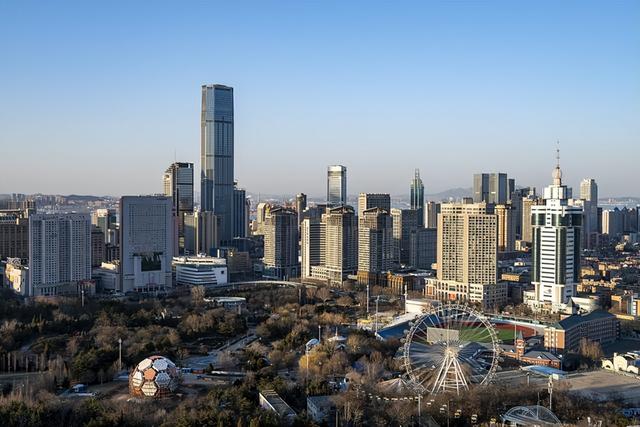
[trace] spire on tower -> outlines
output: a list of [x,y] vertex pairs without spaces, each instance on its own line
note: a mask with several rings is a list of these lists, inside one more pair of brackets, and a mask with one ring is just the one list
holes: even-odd
[[559,141],[557,141],[556,156],[557,163],[552,175],[553,179],[553,184],[554,186],[558,186],[562,185],[561,178],[562,180],[562,172],[560,168],[560,156]]

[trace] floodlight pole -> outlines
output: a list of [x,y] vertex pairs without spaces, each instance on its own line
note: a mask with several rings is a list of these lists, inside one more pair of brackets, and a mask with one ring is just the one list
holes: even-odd
[[119,356],[118,369],[120,373],[122,369],[122,339],[120,338],[118,339],[119,347]]

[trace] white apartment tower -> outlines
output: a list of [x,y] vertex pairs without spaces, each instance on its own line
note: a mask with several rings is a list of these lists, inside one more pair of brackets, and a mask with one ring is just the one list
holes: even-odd
[[553,311],[558,311],[564,307],[576,293],[576,283],[578,282],[580,266],[580,242],[582,219],[582,207],[569,205],[570,191],[567,186],[562,184],[562,173],[560,168],[558,155],[558,163],[553,172],[553,183],[544,189],[544,205],[536,205],[531,207],[532,237],[533,242],[532,249],[533,268],[532,273],[532,282],[535,287],[536,302],[540,306],[550,306]]
[[81,282],[91,279],[91,217],[87,214],[30,214],[29,221],[29,294],[33,296],[52,296],[66,294],[77,294]]

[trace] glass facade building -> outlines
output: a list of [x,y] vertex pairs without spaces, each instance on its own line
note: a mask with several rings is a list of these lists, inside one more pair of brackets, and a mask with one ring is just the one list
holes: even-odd
[[218,235],[222,245],[226,245],[230,243],[233,237],[234,158],[234,117],[233,88],[227,86],[214,84],[216,85],[202,85],[201,147],[201,209],[205,212],[213,212],[218,219],[219,223]]

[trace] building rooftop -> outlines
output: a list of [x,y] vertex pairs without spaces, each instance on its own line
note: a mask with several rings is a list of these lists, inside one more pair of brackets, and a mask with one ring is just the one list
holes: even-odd
[[584,322],[601,319],[610,318],[615,318],[615,315],[603,310],[597,310],[585,315],[572,315],[552,325],[554,327],[558,329],[569,329],[578,325]]

